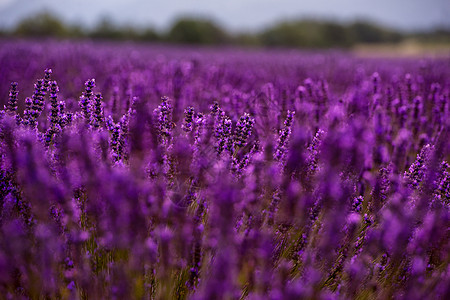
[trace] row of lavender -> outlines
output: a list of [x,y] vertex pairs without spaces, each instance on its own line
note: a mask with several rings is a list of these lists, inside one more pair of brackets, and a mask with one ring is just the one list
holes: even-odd
[[[0,269],[0,293],[7,298],[115,298],[274,299],[379,297],[415,299],[444,298],[450,294],[449,241],[450,160],[449,124],[449,60],[361,60],[337,53],[240,52],[236,50],[172,49],[93,44],[38,44],[15,42],[0,47],[1,75],[0,90],[5,89],[5,81],[15,80],[2,98],[5,106],[0,116]],[[32,92],[24,86],[39,75]],[[55,68],[38,75],[34,71],[50,65]]]

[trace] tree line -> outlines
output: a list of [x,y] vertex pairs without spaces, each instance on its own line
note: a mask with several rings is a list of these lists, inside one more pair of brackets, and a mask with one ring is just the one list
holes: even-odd
[[357,44],[398,43],[408,38],[414,38],[423,42],[436,43],[450,43],[450,29],[436,29],[424,32],[405,33],[373,23],[365,21],[356,21],[352,23],[340,23],[332,21],[306,20],[294,20],[281,22],[255,33],[241,33],[231,34],[215,22],[209,19],[193,18],[186,17],[177,19],[167,31],[161,32],[151,28],[139,28],[128,26],[119,26],[107,18],[102,19],[94,28],[88,29],[79,25],[67,24],[54,15],[47,13],[41,13],[22,20],[13,29],[0,31],[0,36],[37,38],[48,37],[65,39],[70,38],[87,38],[111,40],[126,40],[188,44],[211,45],[232,45],[255,46],[317,48],[327,48],[332,47],[349,48]]

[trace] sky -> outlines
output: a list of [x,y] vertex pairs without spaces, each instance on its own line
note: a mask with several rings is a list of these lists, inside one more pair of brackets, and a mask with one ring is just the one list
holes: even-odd
[[287,20],[308,17],[348,22],[358,19],[367,20],[397,29],[408,31],[419,30],[425,30],[439,26],[450,29],[450,0],[0,0],[0,28],[10,28],[16,24],[25,17],[43,11],[51,11],[67,22],[79,24],[88,27],[93,26],[98,23],[101,18],[107,17],[119,24],[125,24],[135,26],[151,26],[159,30],[166,30],[178,16],[197,16],[212,19],[225,28],[233,32],[252,31],[260,30],[282,20]]

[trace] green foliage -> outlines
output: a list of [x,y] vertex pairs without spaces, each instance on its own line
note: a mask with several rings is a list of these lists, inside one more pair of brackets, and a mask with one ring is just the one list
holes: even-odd
[[95,28],[89,35],[90,37],[100,39],[122,39],[126,37],[127,36],[125,33],[126,29],[121,29],[115,26],[115,24],[108,18],[106,17],[100,20],[100,21]]
[[56,17],[51,14],[47,13],[39,13],[38,15],[27,18],[18,24],[14,32],[15,35],[29,37],[61,37],[69,35],[69,31],[65,24],[64,24]]
[[139,36],[139,39],[143,41],[159,41],[161,38],[159,34],[154,30],[150,28],[147,28],[142,31]]
[[153,29],[149,28],[142,30],[137,29],[130,26],[118,26],[109,18],[106,17],[101,20],[93,30],[89,33],[89,37],[96,39],[115,40],[129,40],[152,41],[156,41],[160,40],[160,36]]
[[327,33],[322,23],[311,21],[297,21],[293,22],[284,22],[274,26],[265,31],[261,35],[262,45],[269,46],[305,47],[310,47],[321,48],[330,46],[331,42],[326,39],[324,33]]
[[400,33],[381,27],[377,25],[361,21],[359,21],[352,24],[348,27],[349,34],[353,39],[354,42],[365,43],[384,43],[401,42],[402,36]]
[[217,25],[213,22],[208,20],[196,19],[188,18],[184,18],[177,21],[172,27],[167,36],[167,40],[174,43],[197,44],[209,45],[210,44],[223,44],[228,41],[228,37],[224,30],[223,30]]
[[134,27],[115,24],[111,18],[103,17],[93,29],[89,30],[79,25],[72,25],[66,24],[52,14],[45,12],[25,19],[17,25],[15,29],[11,31],[0,30],[0,37],[16,36],[23,37],[89,38],[111,40],[162,41],[183,44],[212,45],[222,45],[226,44],[248,46],[284,47],[301,48],[328,48],[332,47],[349,48],[359,44],[397,43],[409,38],[426,44],[441,43],[450,44],[450,33],[448,29],[437,29],[433,31],[410,33],[406,34],[365,21],[359,21],[349,24],[319,20],[299,20],[287,21],[276,24],[260,32],[254,33],[242,33],[230,34],[213,21],[206,19],[185,17],[176,20],[167,33],[160,33],[149,27],[140,29]]
[[365,22],[356,22],[349,25],[345,25],[337,23],[309,20],[301,21],[283,22],[268,29],[261,34],[262,43],[267,46],[309,47],[314,48],[341,47],[346,48],[358,43],[387,43],[398,42],[403,38],[400,33],[390,30]]
[[413,33],[408,35],[409,38],[413,38],[425,43],[439,43],[450,44],[450,29],[442,28],[438,28],[430,32],[423,32]]
[[232,43],[236,45],[249,46],[261,46],[261,41],[259,37],[257,35],[248,33],[242,33],[235,35],[232,39]]
[[334,45],[342,47],[348,47],[352,45],[353,41],[351,36],[348,31],[348,30],[345,26],[335,23],[330,22],[326,22],[322,24],[321,32],[324,40],[328,42],[328,46],[334,46]]

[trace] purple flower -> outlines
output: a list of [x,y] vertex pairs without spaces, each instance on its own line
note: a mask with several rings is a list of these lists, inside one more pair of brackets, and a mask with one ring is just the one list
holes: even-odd
[[184,112],[185,116],[184,123],[182,126],[182,129],[186,132],[190,132],[193,130],[194,120],[194,108],[190,106],[191,107],[186,108]]
[[292,130],[293,116],[294,118],[295,112],[293,111],[288,111],[287,114],[286,120],[285,120],[283,129],[280,130],[279,135],[277,146],[274,156],[275,160],[281,161],[285,159],[285,153],[288,142],[288,140]]
[[234,134],[233,141],[233,147],[234,151],[236,151],[241,148],[245,147],[252,132],[255,120],[247,113],[244,114],[244,115],[240,117],[239,121],[237,122],[236,127]]
[[93,106],[92,116],[92,120],[91,122],[93,127],[96,128],[100,128],[104,123],[103,103],[103,99],[101,94],[97,93],[95,96]]
[[416,160],[412,163],[408,170],[404,172],[404,177],[407,181],[410,186],[417,189],[423,180],[424,180],[428,161],[433,150],[433,147],[429,144],[425,145],[417,156]]
[[79,105],[82,111],[84,119],[88,121],[88,123],[91,118],[92,110],[92,101],[93,89],[95,86],[95,79],[90,79],[85,82],[85,89],[81,96],[79,101]]
[[9,93],[9,99],[8,104],[5,110],[11,113],[14,114],[17,112],[17,98],[18,92],[17,88],[18,84],[17,82],[12,82],[11,85]]

